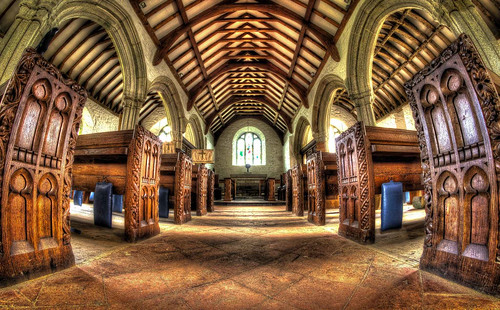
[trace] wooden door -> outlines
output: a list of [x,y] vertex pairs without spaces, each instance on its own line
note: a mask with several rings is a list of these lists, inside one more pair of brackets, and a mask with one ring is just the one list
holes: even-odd
[[32,273],[62,268],[74,264],[74,257],[71,249],[69,216],[72,166],[75,145],[83,107],[86,100],[86,91],[73,81],[63,77],[57,68],[47,62],[32,50],[27,50],[22,57],[15,74],[10,81],[0,104],[0,135],[3,137],[0,142],[1,207],[0,236],[0,283],[4,279],[28,276]]
[[500,250],[498,184],[500,161],[500,130],[498,125],[500,120],[500,101],[486,69],[483,64],[477,51],[468,37],[462,35],[435,60],[405,85],[411,107],[416,118],[416,126],[420,142],[422,167],[424,172],[426,217],[425,222],[426,237],[420,267],[492,293],[500,294]]
[[141,126],[136,126],[133,137],[129,147],[127,166],[127,180],[125,198],[125,231],[126,239],[131,241],[155,235],[160,232],[159,223],[158,197],[159,193],[159,172],[161,160],[161,141],[153,134],[145,129]]
[[308,193],[308,221],[317,225],[325,225],[325,218],[326,214],[325,209],[325,191],[324,166],[321,157],[321,152],[317,151],[308,156],[307,161],[307,171]]
[[191,220],[191,192],[192,166],[193,166],[191,158],[183,152],[179,152],[175,170],[175,175],[174,194],[175,198],[174,213],[174,222],[177,224],[182,224],[187,222]]

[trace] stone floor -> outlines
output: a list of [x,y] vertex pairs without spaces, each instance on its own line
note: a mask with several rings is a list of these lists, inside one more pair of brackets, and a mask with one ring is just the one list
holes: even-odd
[[[338,214],[334,211],[329,212],[327,226],[319,227],[308,224],[304,218],[293,217],[281,207],[219,207],[217,211],[204,217],[194,217],[193,222],[178,227],[167,220],[161,223],[162,232],[159,236],[134,244],[126,244],[121,241],[122,228],[100,229],[82,221],[71,223],[83,233],[74,235],[72,243],[78,263],[76,267],[0,290],[0,308],[91,309],[374,309],[406,308],[411,309],[500,309],[500,300],[419,270],[413,251],[418,251],[422,243],[412,250],[402,244],[404,239],[417,240],[422,237],[412,231],[412,215],[406,215],[409,223],[401,232],[377,233],[378,242],[372,246],[362,246],[336,235]],[[120,225],[120,217],[116,216],[116,226]]]

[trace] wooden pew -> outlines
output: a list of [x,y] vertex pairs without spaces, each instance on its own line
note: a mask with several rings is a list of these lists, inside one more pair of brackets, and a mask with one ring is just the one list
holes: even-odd
[[276,179],[272,178],[267,178],[265,186],[265,200],[270,201],[276,201],[275,190]]
[[11,283],[12,279],[27,278],[39,273],[44,273],[74,265],[74,258],[70,241],[70,221],[69,217],[70,205],[71,177],[73,166],[74,150],[83,107],[87,96],[86,91],[73,81],[63,76],[56,67],[46,61],[33,50],[28,49],[22,56],[15,73],[6,86],[4,95],[0,103],[0,133],[2,137],[0,141],[1,208],[0,235],[0,286]]
[[304,216],[304,180],[302,174],[302,165],[298,164],[291,169],[292,197],[292,214],[298,216]]
[[420,151],[416,131],[366,126],[362,122],[358,122],[339,136],[336,140],[339,167],[338,172],[340,202],[339,211],[340,215],[339,234],[362,243],[373,243],[375,239],[375,205],[374,196],[381,193],[381,184],[390,180],[403,183],[403,191],[413,191],[422,189],[421,181],[422,169],[420,165]]
[[232,201],[232,182],[231,178],[225,178],[224,181],[224,201]]
[[158,195],[161,142],[155,135],[138,125],[134,130],[129,130],[79,135],[75,153],[75,162],[73,168],[73,189],[92,192],[98,182],[109,182],[113,184],[113,193],[124,195],[125,223],[125,236],[127,240],[133,242],[140,238],[149,237],[159,233]]
[[191,210],[193,211],[195,210],[198,216],[207,215],[207,197],[208,175],[208,170],[204,164],[194,164],[192,171],[192,189],[191,193],[192,197],[191,201],[192,205]]
[[191,197],[192,175],[192,170],[193,166],[191,158],[181,150],[176,153],[166,154],[161,154],[160,181],[160,185],[166,188],[168,188],[170,193],[173,193],[174,205],[174,222],[177,224],[182,224],[191,220]]
[[500,140],[500,99],[491,78],[471,40],[467,36],[462,35],[425,68],[404,85],[414,115],[420,146],[425,188],[424,205],[426,210],[425,227],[426,234],[423,253],[420,262],[421,268],[453,279],[493,294],[500,294],[500,247],[499,218]]
[[214,171],[209,169],[208,172],[207,194],[207,211],[210,212],[214,212],[215,210],[214,204],[215,196],[215,188],[216,180]]
[[286,191],[285,196],[286,210],[290,212],[294,209],[292,209],[293,203],[293,196],[292,169],[290,169],[286,172],[285,177],[285,181]]
[[318,225],[324,225],[326,218],[326,209],[329,204],[331,207],[338,198],[337,171],[337,158],[335,153],[324,152],[320,151],[316,151],[307,157],[307,172],[306,174],[307,178],[305,182],[307,192],[307,196],[304,200],[308,206],[308,221],[309,221]]

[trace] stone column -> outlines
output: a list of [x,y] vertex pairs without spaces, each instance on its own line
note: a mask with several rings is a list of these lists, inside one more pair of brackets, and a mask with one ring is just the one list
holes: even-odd
[[478,12],[471,0],[460,0],[456,1],[448,0],[443,0],[443,3],[448,12],[449,18],[451,24],[449,25],[455,34],[466,33],[471,39],[478,50],[487,68],[488,68],[500,76],[500,45],[485,22]]
[[396,112],[394,112],[395,121],[396,125],[396,128],[401,129],[407,129],[406,122],[403,110],[401,109]]
[[0,44],[0,85],[7,81],[11,76],[15,69],[25,49],[29,47],[34,47],[39,43],[43,36],[47,31],[48,20],[51,12],[57,1],[58,0],[22,0],[20,3],[20,10],[14,22],[11,26]]
[[327,147],[328,139],[327,134],[323,133],[313,133],[313,138],[315,139],[316,143],[316,150],[319,151],[325,152],[327,151]]
[[373,110],[373,97],[370,89],[361,93],[357,94],[350,94],[351,99],[355,104],[357,112],[358,121],[363,121],[365,125],[370,126],[375,126],[376,122]]
[[136,124],[138,123],[139,118],[139,114],[142,104],[141,100],[125,96],[123,100],[123,107],[120,126],[120,130],[134,129]]

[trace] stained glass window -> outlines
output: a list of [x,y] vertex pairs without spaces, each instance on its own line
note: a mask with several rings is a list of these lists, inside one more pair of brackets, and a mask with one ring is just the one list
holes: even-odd
[[236,164],[243,166],[247,164],[254,165],[262,165],[262,142],[258,135],[250,132],[246,132],[241,135],[237,140],[236,145]]

